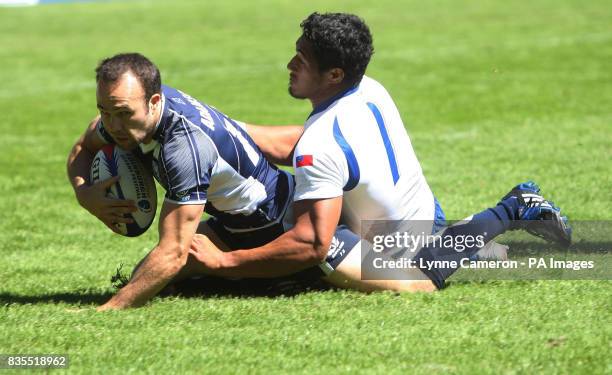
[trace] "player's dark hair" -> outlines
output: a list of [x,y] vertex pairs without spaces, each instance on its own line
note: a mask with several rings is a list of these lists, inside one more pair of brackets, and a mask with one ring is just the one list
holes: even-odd
[[161,92],[161,77],[158,68],[146,57],[138,53],[122,53],[102,60],[95,70],[96,74],[96,82],[112,83],[117,81],[123,74],[129,71],[133,73],[139,80],[143,87],[145,92],[145,100],[147,101],[155,94]]
[[341,68],[345,75],[344,81],[352,84],[360,81],[364,74],[373,52],[372,38],[369,28],[362,19],[355,15],[344,13],[330,13],[320,14],[316,12],[308,16],[300,25],[303,32],[302,36],[312,45],[314,56],[318,63],[320,72],[333,68]]

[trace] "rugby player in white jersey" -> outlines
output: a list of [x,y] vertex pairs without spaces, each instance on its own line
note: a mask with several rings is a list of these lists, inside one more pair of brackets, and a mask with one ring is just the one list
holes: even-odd
[[[362,19],[350,14],[312,14],[301,23],[302,33],[296,44],[296,55],[287,63],[290,74],[289,93],[296,98],[310,100],[313,108],[292,156],[296,182],[293,210],[295,221],[294,227],[271,242],[260,247],[224,252],[218,250],[205,236],[195,236],[191,252],[199,261],[192,272],[232,277],[278,277],[318,266],[324,274],[324,279],[333,285],[360,290],[431,291],[442,288],[446,279],[455,271],[457,267],[420,268],[403,270],[402,277],[379,280],[365,280],[361,278],[361,261],[359,240],[360,226],[363,220],[399,220],[429,223],[425,231],[434,232],[442,228],[444,214],[426,182],[395,104],[383,86],[364,74],[373,51],[371,34]],[[484,235],[485,244],[508,229],[527,229],[537,235],[565,244],[571,240],[571,231],[555,206],[539,195],[539,188],[533,182],[517,185],[495,206],[473,216],[468,225],[457,225],[444,230],[443,234],[451,236]],[[425,245],[413,258],[427,261],[458,260],[473,256],[482,246],[481,242],[460,252],[448,247]],[[276,128],[247,126],[247,130],[265,154],[276,160],[287,159],[290,155],[276,153],[275,145],[283,142],[275,139]],[[530,220],[540,221],[546,224],[535,229],[526,228],[524,222]],[[341,217],[348,230],[337,230]]]

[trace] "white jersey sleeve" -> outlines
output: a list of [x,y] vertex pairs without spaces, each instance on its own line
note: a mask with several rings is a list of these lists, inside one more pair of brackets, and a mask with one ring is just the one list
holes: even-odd
[[294,201],[309,199],[322,199],[338,197],[343,195],[343,189],[348,178],[347,165],[346,160],[340,148],[335,142],[331,128],[322,127],[318,129],[311,128],[302,137],[298,143],[294,152],[293,162],[296,184]]

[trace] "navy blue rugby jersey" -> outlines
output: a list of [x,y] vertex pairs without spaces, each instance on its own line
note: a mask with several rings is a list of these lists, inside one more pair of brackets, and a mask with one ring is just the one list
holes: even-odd
[[[151,143],[139,145],[146,158],[150,158],[154,176],[166,191],[165,200],[178,204],[205,204],[206,212],[218,218],[223,225],[229,228],[240,229],[258,228],[280,220],[290,202],[293,181],[290,175],[269,162],[246,132],[244,124],[234,120],[213,107],[200,102],[179,90],[162,85],[162,113]],[[101,121],[96,125],[99,136],[107,142],[115,143]]]

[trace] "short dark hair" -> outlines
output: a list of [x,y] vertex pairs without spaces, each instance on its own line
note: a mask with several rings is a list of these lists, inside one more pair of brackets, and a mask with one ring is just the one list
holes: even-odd
[[145,100],[147,101],[155,94],[161,92],[161,77],[158,68],[146,57],[138,53],[122,53],[102,60],[95,70],[96,74],[96,82],[112,83],[117,81],[123,74],[129,71],[133,73],[139,80],[145,91]]
[[314,12],[300,24],[303,32],[302,36],[312,45],[314,56],[318,63],[320,72],[336,67],[343,69],[346,81],[352,83],[360,81],[365,72],[373,52],[372,38],[369,28],[362,19],[355,15],[344,13],[327,13],[321,14]]

